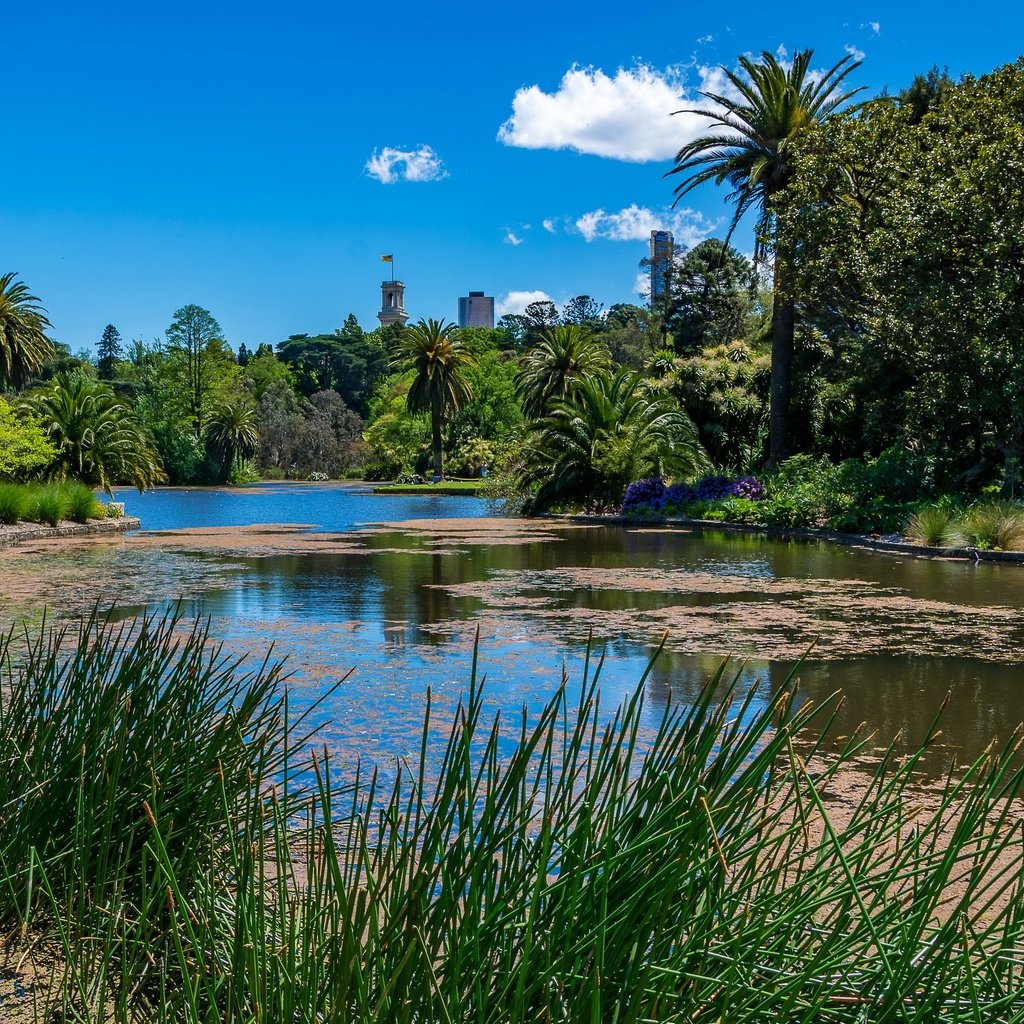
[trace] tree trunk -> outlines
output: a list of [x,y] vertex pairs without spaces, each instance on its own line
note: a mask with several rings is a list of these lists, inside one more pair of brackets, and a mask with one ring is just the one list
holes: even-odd
[[432,399],[431,408],[432,444],[434,475],[439,481],[443,476],[442,433],[442,408],[439,394],[435,394]]
[[789,457],[791,444],[790,411],[795,325],[795,305],[790,295],[790,275],[783,259],[776,252],[772,324],[770,395],[769,464],[774,466]]

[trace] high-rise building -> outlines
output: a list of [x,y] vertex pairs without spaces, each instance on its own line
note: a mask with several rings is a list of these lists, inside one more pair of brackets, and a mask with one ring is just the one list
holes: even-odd
[[483,291],[470,291],[468,296],[459,298],[458,324],[460,328],[471,327],[477,327],[494,328],[494,298],[486,296]]
[[651,304],[655,305],[667,297],[669,293],[674,252],[673,232],[660,230],[651,231],[650,241],[651,255],[650,278],[650,290]]
[[380,322],[384,326],[396,323],[405,324],[410,317],[404,308],[404,282],[395,280],[386,280],[381,283],[382,298],[381,309],[377,316]]

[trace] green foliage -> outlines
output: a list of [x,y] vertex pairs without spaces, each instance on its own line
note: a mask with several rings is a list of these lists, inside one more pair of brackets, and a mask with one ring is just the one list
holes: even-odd
[[665,318],[674,348],[682,355],[691,355],[708,346],[723,346],[750,336],[757,311],[753,269],[746,257],[720,239],[710,238],[698,244],[676,260],[671,272],[670,291],[666,301]]
[[975,504],[968,509],[961,522],[960,527],[969,546],[987,550],[1004,550],[1011,551],[1024,550],[1024,507],[1020,503],[1008,501],[988,501]]
[[425,469],[431,446],[431,431],[429,417],[411,413],[408,408],[408,393],[412,374],[392,376],[383,384],[371,406],[370,421],[363,435],[369,450],[365,473],[368,480],[394,479],[402,474]]
[[537,489],[530,506],[532,511],[543,511],[556,502],[595,503],[600,507],[620,504],[626,486],[634,480],[652,476],[690,477],[707,464],[693,425],[679,405],[666,396],[649,392],[642,378],[632,371],[621,370],[615,374],[597,374],[583,379],[573,392],[573,400],[556,402],[548,416],[532,423],[523,482]]
[[546,415],[555,403],[572,398],[576,391],[590,381],[610,370],[611,364],[607,350],[588,330],[576,324],[551,327],[544,331],[536,345],[529,349],[522,360],[518,389],[524,413],[528,418],[536,418]]
[[110,490],[116,483],[129,483],[142,490],[164,480],[164,474],[150,434],[136,419],[131,409],[118,398],[109,386],[80,375],[66,376],[61,375],[45,388],[29,396],[29,405],[57,449],[56,456],[45,469],[46,475],[58,478],[71,477]]
[[55,456],[56,451],[36,417],[27,410],[16,410],[5,400],[0,397],[0,477],[22,477],[51,463]]
[[220,325],[208,310],[192,303],[177,310],[166,332],[169,355],[169,364],[176,383],[186,404],[193,431],[197,437],[202,437],[207,411],[214,398],[215,384],[224,374],[229,361]]
[[801,201],[815,203],[816,180],[811,174],[799,172],[794,155],[801,139],[815,122],[826,121],[859,90],[844,91],[846,78],[859,64],[847,55],[822,75],[809,74],[813,51],[805,50],[795,53],[791,63],[784,63],[775,55],[764,51],[759,61],[745,55],[738,58],[743,74],[721,69],[731,88],[730,96],[702,93],[715,106],[696,112],[708,119],[711,130],[680,148],[670,173],[684,176],[675,189],[676,202],[701,184],[729,182],[735,212],[729,236],[747,210],[758,210],[755,260],[767,242],[773,242],[775,287],[773,297],[771,391],[770,455],[773,463],[784,459],[790,452],[790,409],[796,294],[791,287],[791,275],[800,255],[798,241],[772,234],[777,201],[799,177],[811,194]]
[[957,510],[949,506],[937,505],[930,505],[916,511],[906,523],[905,534],[909,540],[929,546],[948,548],[966,546],[966,539],[959,526]]
[[259,444],[258,420],[255,406],[239,398],[232,401],[226,401],[214,407],[207,423],[206,438],[209,449],[221,460],[221,481],[226,481],[244,460],[256,454]]
[[97,369],[100,379],[108,381],[113,379],[114,365],[124,357],[121,335],[114,325],[108,324],[104,329],[100,340],[97,345]]
[[[834,701],[815,707],[791,683],[765,695],[718,670],[691,702],[646,706],[644,678],[620,708],[603,709],[599,675],[586,667],[577,698],[564,680],[544,706],[512,725],[486,716],[487,693],[475,678],[447,723],[428,704],[416,753],[396,763],[383,785],[376,769],[341,783],[329,757],[302,763],[302,722],[288,721],[279,666],[265,664],[249,674],[213,646],[202,627],[183,635],[174,619],[117,625],[93,618],[76,635],[46,634],[3,646],[8,677],[0,688],[0,801],[20,812],[0,817],[0,915],[8,925],[59,935],[67,966],[41,1019],[200,1024],[216,1021],[360,1022],[441,1021],[516,1024],[538,1021],[791,1021],[863,1024],[890,1005],[931,1024],[997,1020],[1018,1020],[1024,1011],[1019,980],[1024,894],[1013,882],[1024,866],[1015,809],[1024,779],[1016,741],[994,746],[908,820],[922,761],[939,734],[940,721],[906,757],[890,746],[865,774],[866,738],[833,740]],[[846,818],[832,814],[827,798],[853,768],[862,784]],[[311,791],[296,792],[293,778],[309,771]]]
[[875,452],[896,443],[933,456],[938,483],[946,488],[983,480],[1024,452],[1024,309],[1017,299],[1024,288],[1024,263],[1020,249],[1024,198],[1013,172],[1024,144],[1024,61],[983,76],[941,86],[928,116],[916,120],[910,106],[884,102],[869,104],[854,117],[833,119],[807,133],[799,157],[800,174],[778,210],[783,243],[800,254],[793,285],[825,342],[820,379],[844,381],[848,405],[835,435],[837,444],[858,444]]
[[67,518],[78,523],[83,523],[90,518],[94,518],[97,504],[92,488],[78,481],[65,481],[62,485],[67,501]]
[[17,281],[14,273],[0,274],[0,385],[19,385],[40,369],[55,350],[53,344],[45,332],[52,327],[38,298],[31,294],[23,282]]
[[375,338],[365,334],[350,314],[343,328],[329,335],[296,335],[277,345],[278,359],[293,370],[298,392],[307,398],[318,391],[333,390],[340,394],[346,405],[362,416],[367,416],[369,399],[381,379],[386,375],[388,367],[388,349]]
[[35,509],[33,517],[43,524],[55,527],[63,520],[69,518],[71,507],[71,502],[65,487],[58,483],[50,483],[36,488],[33,497]]
[[473,397],[473,388],[467,376],[467,370],[477,364],[477,359],[457,333],[455,325],[433,320],[420,320],[416,325],[405,330],[399,338],[392,366],[399,372],[412,374],[407,395],[407,408],[410,413],[429,413],[434,475],[439,478],[443,475],[443,457],[442,430],[444,423],[465,407]]
[[29,518],[29,490],[26,486],[21,484],[0,482],[0,524],[10,525]]

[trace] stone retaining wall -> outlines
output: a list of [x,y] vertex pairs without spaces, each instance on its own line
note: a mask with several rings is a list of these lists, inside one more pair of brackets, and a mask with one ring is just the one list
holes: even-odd
[[98,535],[123,532],[140,528],[141,524],[137,517],[124,516],[114,519],[91,520],[84,523],[63,522],[54,528],[33,523],[22,523],[0,526],[0,547],[7,547],[28,541]]

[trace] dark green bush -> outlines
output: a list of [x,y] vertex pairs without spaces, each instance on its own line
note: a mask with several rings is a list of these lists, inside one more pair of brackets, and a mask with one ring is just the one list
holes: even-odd
[[13,483],[0,483],[0,524],[11,525],[27,518],[27,513],[30,509],[28,490],[25,485]]

